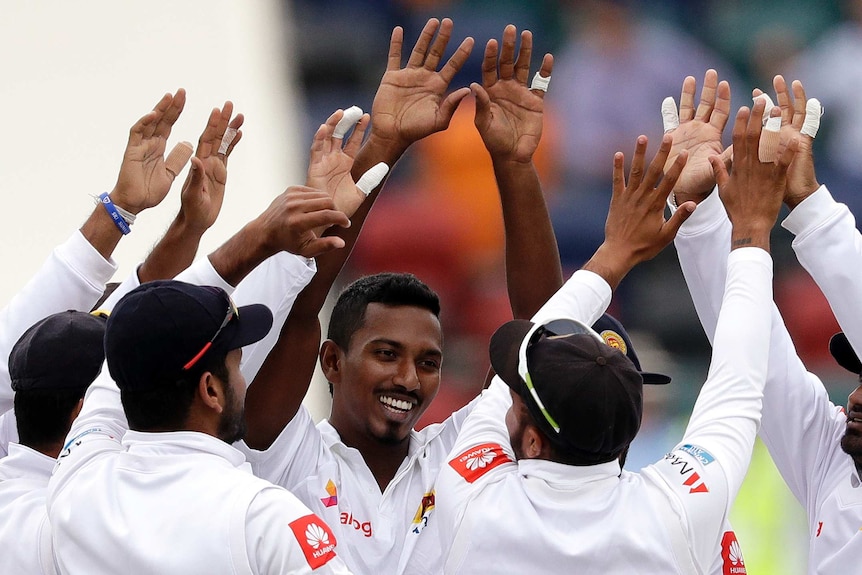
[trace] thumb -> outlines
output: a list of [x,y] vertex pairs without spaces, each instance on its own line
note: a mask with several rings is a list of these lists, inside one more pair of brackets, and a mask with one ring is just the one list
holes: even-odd
[[666,233],[670,234],[670,239],[674,238],[682,225],[694,212],[697,206],[696,202],[688,201],[681,204],[664,226]]
[[173,179],[180,173],[193,154],[194,149],[191,143],[183,141],[177,144],[170,152],[165,160],[165,170],[170,173]]
[[191,166],[184,190],[192,190],[199,193],[203,188],[204,171],[202,162],[198,157],[193,157],[191,160]]

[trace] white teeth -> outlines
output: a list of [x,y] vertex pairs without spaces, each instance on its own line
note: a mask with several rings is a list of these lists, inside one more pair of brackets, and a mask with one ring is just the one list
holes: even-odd
[[388,396],[380,396],[379,401],[385,405],[391,408],[402,411],[411,411],[414,405],[410,402],[393,398]]

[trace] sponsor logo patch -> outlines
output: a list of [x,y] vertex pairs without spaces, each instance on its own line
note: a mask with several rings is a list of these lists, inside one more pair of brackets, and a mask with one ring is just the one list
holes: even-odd
[[690,461],[687,460],[674,453],[667,453],[664,458],[668,461],[670,465],[676,468],[680,476],[684,478],[682,485],[689,487],[689,494],[698,493],[705,493],[709,492],[708,487],[695,470]]
[[728,531],[723,534],[721,546],[721,552],[723,575],[747,575],[745,564],[741,548],[733,531]]
[[425,493],[415,515],[412,522],[413,526],[412,532],[417,534],[428,525],[428,517],[435,507],[435,491]]
[[686,444],[677,449],[681,451],[688,453],[697,459],[702,465],[706,466],[715,461],[715,458],[707,451],[697,446]]
[[362,522],[353,516],[352,513],[342,512],[340,515],[340,524],[352,526],[356,531],[362,531],[365,537],[370,538],[372,535],[372,525],[370,521]]
[[599,334],[608,346],[618,349],[624,354],[627,354],[627,347],[625,342],[621,335],[612,330],[604,330]]
[[512,460],[503,450],[501,445],[494,443],[486,443],[470,448],[450,461],[449,465],[468,482],[472,483],[494,468],[506,462],[512,462]]
[[290,523],[289,525],[296,539],[300,546],[311,569],[315,569],[325,564],[336,556],[335,550],[336,540],[333,534],[324,521],[314,514],[309,514]]
[[331,507],[337,505],[338,498],[337,497],[337,491],[336,486],[332,480],[330,479],[325,487],[328,497],[320,498],[325,507]]

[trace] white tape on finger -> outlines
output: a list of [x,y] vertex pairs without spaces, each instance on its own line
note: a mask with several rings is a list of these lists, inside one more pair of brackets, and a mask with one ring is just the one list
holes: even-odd
[[755,102],[758,98],[765,100],[765,107],[762,120],[764,127],[770,118],[770,112],[775,106],[774,102],[768,94],[763,93],[758,96],[753,98]]
[[760,137],[758,153],[759,161],[763,163],[773,163],[777,156],[779,144],[779,135],[781,127],[781,116],[776,116],[768,118]]
[[226,154],[230,146],[238,133],[237,129],[229,127],[226,130],[223,136],[218,152],[218,154]]
[[530,88],[532,90],[539,90],[545,92],[547,92],[550,83],[551,77],[542,77],[538,71],[537,71],[532,80]]
[[362,175],[356,185],[357,188],[367,197],[380,183],[389,171],[389,167],[386,163],[382,162],[375,165]]
[[680,123],[678,111],[676,103],[673,97],[667,97],[662,101],[661,110],[664,132],[666,133],[679,127]]
[[812,98],[807,101],[805,118],[800,133],[808,136],[812,138],[815,138],[820,126],[821,118],[823,114],[824,110],[820,102],[816,98]]
[[335,127],[332,138],[343,139],[346,134],[361,118],[363,114],[363,110],[357,106],[352,106],[345,110],[342,118]]

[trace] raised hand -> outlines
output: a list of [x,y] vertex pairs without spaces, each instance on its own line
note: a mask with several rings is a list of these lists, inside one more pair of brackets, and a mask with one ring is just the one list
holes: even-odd
[[662,179],[662,172],[672,148],[673,137],[665,133],[657,153],[644,174],[647,137],[642,135],[638,137],[627,183],[624,174],[624,155],[618,151],[614,157],[613,180],[613,191],[605,227],[605,240],[584,268],[600,275],[614,288],[629,270],[637,264],[651,259],[673,240],[682,223],[692,214],[696,206],[695,202],[689,201],[680,206],[669,220],[664,219],[665,203],[686,164],[689,153],[685,150],[680,151]]
[[[501,51],[495,39],[489,40],[486,46],[482,67],[482,84],[473,83],[470,87],[476,99],[475,124],[487,149],[494,159],[530,162],[541,138],[543,121],[543,100],[545,92],[538,89],[532,90],[528,88],[529,73],[533,39],[530,31],[522,31],[520,49],[515,60],[516,27],[509,24],[504,30]],[[545,54],[540,70],[540,77],[550,78],[553,66],[553,55]]]
[[[797,142],[798,150],[787,171],[786,190],[783,201],[792,209],[820,187],[815,174],[813,155],[813,136],[801,132],[809,105],[813,103],[819,126],[820,107],[818,102],[807,99],[802,83],[797,80],[792,83],[792,96],[782,75],[777,75],[773,80],[773,86],[775,90],[779,107],[781,111],[780,152],[795,138]],[[756,99],[764,93],[756,88],[752,94]]]
[[232,118],[233,104],[229,101],[221,108],[213,108],[206,127],[199,140],[195,155],[191,158],[192,165],[181,193],[181,207],[179,216],[190,229],[201,234],[215,223],[223,202],[227,176],[227,163],[229,156],[242,137],[241,127],[245,118],[240,113]]
[[446,129],[459,103],[471,91],[465,87],[446,95],[450,83],[466,61],[473,47],[473,39],[469,37],[465,39],[440,71],[437,70],[452,33],[453,23],[448,17],[441,22],[432,18],[425,25],[411,53],[406,66],[401,68],[403,29],[396,26],[391,37],[386,71],[373,101],[371,118],[373,127],[373,136],[402,151],[415,142],[433,133]]
[[798,147],[798,137],[791,139],[775,162],[760,162],[758,152],[765,106],[765,99],[757,98],[751,110],[744,106],[738,111],[733,129],[733,168],[730,174],[719,155],[711,158],[720,196],[733,227],[731,236],[732,244],[731,249],[742,247],[760,247],[768,251],[770,232],[777,218],[784,195],[787,170]]
[[[728,82],[724,81],[719,82],[716,70],[710,69],[705,74],[700,101],[695,110],[696,79],[691,76],[686,77],[683,83],[678,116],[678,126],[673,127],[673,119],[669,124],[667,114],[676,113],[674,102],[669,97],[662,105],[662,111],[665,118],[665,132],[673,134],[673,143],[664,169],[668,171],[682,151],[688,151],[688,161],[674,188],[675,197],[678,204],[688,201],[699,201],[710,193],[715,183],[714,174],[709,158],[714,155],[722,154],[723,149],[721,137],[730,113],[730,88]],[[724,159],[730,159],[728,149]]]
[[172,128],[184,107],[186,95],[184,89],[180,89],[174,94],[165,94],[152,111],[141,118],[131,129],[116,185],[110,194],[113,203],[131,213],[136,214],[161,202],[167,194],[176,176],[182,169],[191,154],[190,145],[180,143],[165,160],[166,143]]
[[[350,109],[350,117],[346,117],[344,110],[337,110],[319,128],[314,136],[311,148],[306,182],[306,186],[325,191],[333,198],[336,208],[348,216],[352,215],[366,197],[366,191],[358,188],[350,173],[370,120],[369,115],[354,107]],[[336,127],[348,128],[345,124],[356,125],[352,133],[342,147],[343,138],[336,137]]]

